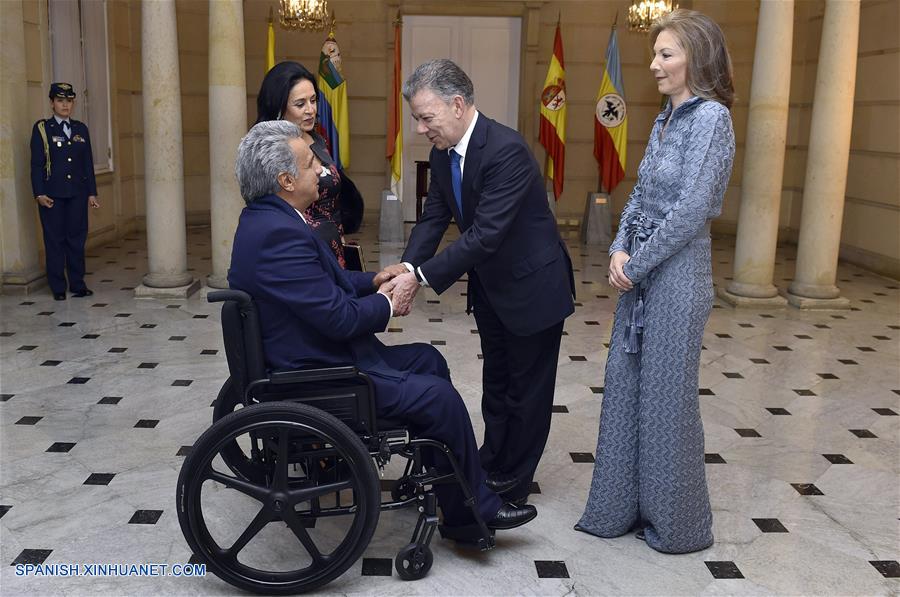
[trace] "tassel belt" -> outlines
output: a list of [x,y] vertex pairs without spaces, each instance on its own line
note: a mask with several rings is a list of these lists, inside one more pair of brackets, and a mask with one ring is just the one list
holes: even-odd
[[[643,284],[639,282],[634,284],[632,290],[627,292],[632,293],[632,303],[631,308],[628,312],[628,320],[626,326],[625,352],[629,354],[636,354],[640,352],[644,323],[644,291]],[[626,225],[626,233],[629,240],[629,255],[633,256],[640,247],[647,241],[658,226],[661,221],[649,218],[642,213],[637,213],[629,219]]]

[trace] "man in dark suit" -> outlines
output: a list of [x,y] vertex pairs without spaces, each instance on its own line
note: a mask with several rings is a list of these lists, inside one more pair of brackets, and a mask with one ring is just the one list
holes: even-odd
[[87,207],[99,208],[89,132],[85,124],[70,117],[74,106],[76,93],[69,83],[52,83],[49,95],[53,117],[35,122],[31,137],[31,178],[34,196],[38,204],[43,233],[48,281],[55,300],[65,300],[68,274],[68,288],[76,298],[94,294],[84,283],[85,267],[84,251],[88,228]]
[[[400,266],[391,266],[390,271],[398,275],[389,285],[402,304],[411,299],[419,285],[428,285],[440,294],[468,272],[468,305],[474,310],[483,350],[483,389],[482,408],[486,430],[480,453],[483,467],[489,472],[488,486],[516,503],[524,503],[549,433],[558,355],[564,319],[573,312],[574,281],[569,257],[548,204],[540,169],[520,134],[480,114],[474,106],[474,88],[468,76],[451,60],[433,60],[418,67],[404,85],[403,95],[409,103],[419,134],[424,134],[434,146],[430,155],[431,184],[420,221],[413,229]],[[461,232],[460,238],[439,253],[435,252],[452,218]]]
[[[440,440],[451,448],[474,492],[480,514],[491,529],[509,529],[525,523],[537,516],[535,508],[503,504],[497,495],[486,487],[472,427],[463,401],[450,382],[446,361],[435,348],[424,343],[386,347],[373,335],[386,329],[392,315],[405,315],[409,311],[392,302],[392,294],[381,286],[391,275],[342,270],[330,248],[311,229],[301,213],[318,197],[317,183],[320,170],[309,147],[301,140],[299,128],[285,120],[256,123],[239,146],[236,170],[242,196],[248,204],[241,214],[234,240],[228,280],[231,287],[248,292],[257,303],[267,364],[272,370],[353,364],[370,375],[375,387],[377,416],[406,421],[415,434]],[[473,521],[456,484],[436,487],[446,526],[465,526]],[[438,468],[448,464],[435,457]]]

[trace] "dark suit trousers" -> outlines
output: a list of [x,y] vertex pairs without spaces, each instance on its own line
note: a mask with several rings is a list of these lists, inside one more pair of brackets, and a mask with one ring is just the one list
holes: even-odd
[[[377,413],[379,417],[403,420],[408,423],[412,435],[440,441],[448,446],[456,459],[477,500],[479,513],[486,520],[493,519],[501,505],[501,499],[484,485],[485,475],[480,463],[476,441],[468,412],[462,399],[450,381],[449,371],[444,357],[433,346],[419,343],[395,346],[382,346],[377,349],[381,357],[392,369],[409,372],[404,380],[389,379],[374,372],[369,372],[375,386]],[[457,526],[472,524],[473,520],[469,507],[463,505],[464,495],[456,484],[434,486],[446,525]],[[444,455],[426,448],[422,459],[442,472],[451,472],[451,466]]]
[[54,204],[52,208],[39,207],[40,220],[42,224],[48,282],[52,292],[57,294],[66,292],[67,284],[64,272],[68,274],[68,287],[70,291],[77,292],[86,289],[84,281],[85,269],[85,246],[88,224],[86,195],[77,197],[53,198]]
[[520,479],[519,485],[508,493],[508,497],[512,499],[526,496],[549,435],[559,350],[563,326],[562,321],[538,333],[528,336],[516,336],[505,328],[492,307],[477,277],[470,273],[469,293],[472,297],[475,319],[480,335],[483,357],[483,386],[482,411],[485,424],[484,442],[480,450],[482,466],[488,471],[512,474]]

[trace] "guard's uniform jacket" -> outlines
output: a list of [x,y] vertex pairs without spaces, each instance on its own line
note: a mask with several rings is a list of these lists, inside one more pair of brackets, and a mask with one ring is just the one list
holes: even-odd
[[97,194],[91,145],[88,129],[84,123],[70,118],[71,138],[67,138],[62,125],[52,116],[35,122],[31,138],[31,178],[34,197],[46,195],[52,198],[85,197]]

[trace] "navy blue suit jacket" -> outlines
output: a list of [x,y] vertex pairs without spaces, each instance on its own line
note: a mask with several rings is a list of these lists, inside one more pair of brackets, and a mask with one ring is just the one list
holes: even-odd
[[[33,127],[30,144],[31,150],[31,179],[34,196],[45,195],[55,198],[90,196],[97,194],[90,138],[87,126],[82,122],[70,118],[71,139],[67,139],[62,126],[53,117],[35,122]],[[42,121],[44,124],[47,137],[50,160],[50,176],[47,176],[46,166],[47,162],[43,142],[38,126]]]
[[332,252],[289,204],[276,195],[269,195],[255,201],[242,210],[234,240],[228,279],[230,287],[248,292],[257,303],[267,363],[271,369],[297,369],[305,366],[355,364],[362,369],[381,373],[389,378],[402,375],[388,368],[377,354],[379,343],[373,334],[386,328],[392,311],[389,302],[384,296],[376,294],[372,284],[375,274],[342,270]]
[[[474,271],[488,296],[490,304],[505,327],[516,336],[532,335],[558,323],[574,312],[574,281],[570,258],[557,230],[556,222],[549,208],[540,169],[524,140],[517,132],[480,114],[467,147],[462,182],[462,215],[458,211],[452,189],[448,151],[433,148],[430,155],[431,182],[421,218],[412,231],[402,260],[420,268],[430,286],[440,295],[465,273]],[[461,234],[459,239],[435,256],[436,250],[452,218],[456,218]]]

